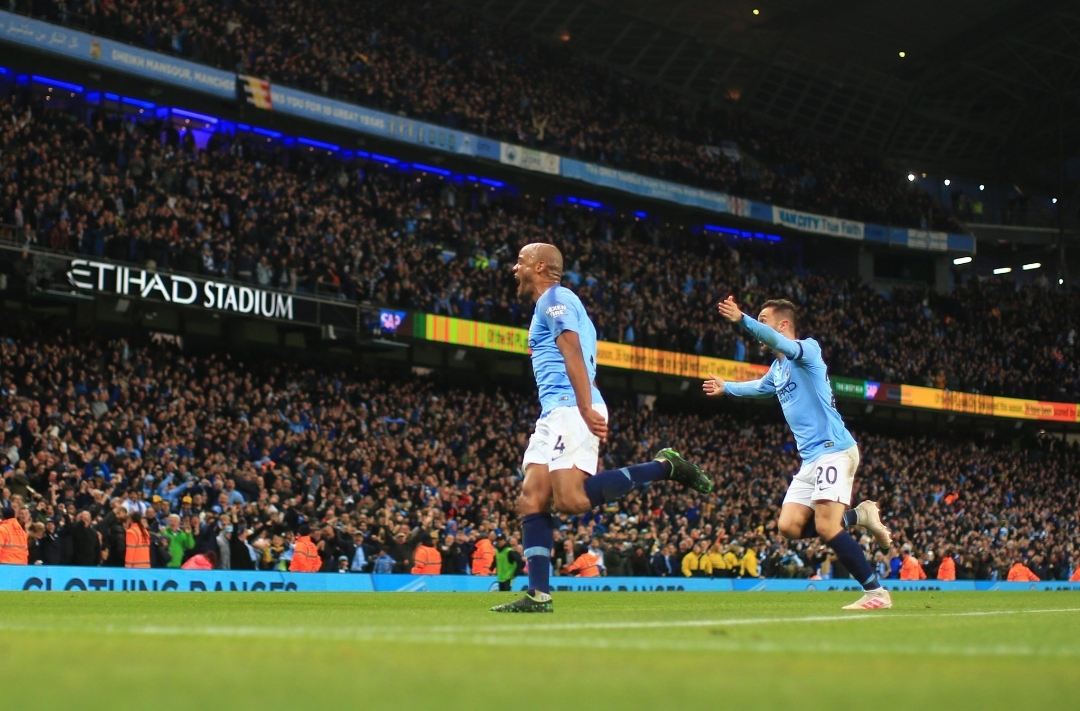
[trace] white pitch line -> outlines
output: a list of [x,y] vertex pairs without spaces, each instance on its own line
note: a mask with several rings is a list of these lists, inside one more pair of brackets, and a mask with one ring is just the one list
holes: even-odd
[[[794,643],[745,640],[714,640],[624,639],[559,636],[529,636],[527,643],[531,646],[648,652],[671,651],[716,652],[883,654],[986,657],[991,656],[1080,657],[1080,648],[1039,648],[1026,645],[967,645],[957,646],[930,644],[924,647],[884,640],[870,644],[819,642]],[[327,642],[369,642],[435,644],[459,646],[513,647],[522,643],[518,637],[487,633],[438,633],[415,631],[397,632],[375,628],[330,629],[312,628],[234,627],[212,627],[192,628],[149,626],[126,628],[106,625],[91,631],[106,634],[130,634],[140,636],[200,636],[297,640],[304,639]],[[0,630],[16,632],[54,632],[71,634],[72,629],[55,626],[41,627],[0,624]]]
[[[148,625],[127,627],[111,625],[96,626],[93,631],[108,634],[129,634],[143,636],[196,636],[319,640],[328,641],[369,641],[487,646],[517,646],[521,637],[501,634],[527,632],[529,645],[646,651],[670,650],[789,652],[845,652],[949,655],[954,656],[1079,656],[1080,649],[1045,649],[1028,646],[993,645],[977,646],[928,645],[924,647],[884,642],[861,646],[848,644],[715,640],[614,639],[590,636],[543,636],[543,633],[639,629],[713,627],[864,620],[886,620],[913,619],[928,620],[985,616],[1080,612],[1080,608],[1056,608],[1052,609],[980,611],[921,614],[895,614],[884,611],[870,614],[791,617],[785,618],[749,618],[631,622],[456,626],[438,626],[421,629],[400,626],[328,627],[203,626],[191,627]],[[7,624],[0,623],[0,632],[73,632],[72,627]]]

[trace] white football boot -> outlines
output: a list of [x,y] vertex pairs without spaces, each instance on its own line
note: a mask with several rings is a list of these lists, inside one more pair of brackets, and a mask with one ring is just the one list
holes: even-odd
[[867,610],[888,609],[892,607],[892,603],[890,593],[883,587],[877,589],[865,592],[863,596],[856,602],[843,607],[844,610]]
[[878,507],[875,502],[867,500],[860,503],[855,509],[857,516],[857,525],[866,529],[874,538],[879,548],[887,552],[892,544],[891,532],[881,521]]

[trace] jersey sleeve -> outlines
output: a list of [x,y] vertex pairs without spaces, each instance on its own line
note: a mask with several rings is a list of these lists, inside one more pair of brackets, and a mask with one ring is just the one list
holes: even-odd
[[579,315],[584,309],[573,294],[567,290],[555,287],[546,294],[536,306],[540,312],[540,317],[551,333],[553,338],[557,339],[564,331],[573,331],[580,334],[580,320]]
[[761,378],[753,381],[735,382],[727,382],[724,386],[724,393],[733,397],[756,398],[765,398],[774,395],[776,391],[773,376],[773,369],[772,368]]
[[781,353],[786,357],[798,361],[802,356],[803,349],[800,342],[789,339],[782,335],[772,328],[744,314],[741,324],[759,341],[775,351]]
[[797,362],[812,365],[818,363],[823,363],[822,353],[820,345],[816,340],[809,338],[804,340],[794,341],[799,347],[799,354],[792,359]]

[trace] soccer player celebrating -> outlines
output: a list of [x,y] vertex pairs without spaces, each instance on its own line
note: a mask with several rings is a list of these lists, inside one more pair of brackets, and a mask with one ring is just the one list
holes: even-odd
[[819,344],[813,339],[796,340],[796,309],[789,300],[766,301],[756,320],[742,314],[733,297],[729,297],[718,305],[721,316],[733,323],[740,323],[776,357],[767,373],[759,380],[748,382],[726,382],[713,374],[702,384],[706,395],[762,398],[776,396],[796,441],[803,464],[789,486],[780,514],[779,529],[782,535],[791,540],[819,536],[833,549],[843,566],[863,585],[864,596],[843,609],[856,610],[886,609],[892,606],[890,594],[882,587],[859,546],[845,528],[852,525],[862,526],[872,534],[880,547],[887,549],[891,543],[891,533],[882,523],[875,502],[865,501],[854,509],[846,509],[850,502],[854,478],[860,459],[857,445],[838,413]]
[[513,270],[519,285],[518,296],[536,303],[529,333],[532,363],[542,410],[523,458],[524,484],[517,506],[523,518],[523,546],[528,565],[529,591],[522,599],[490,608],[496,612],[553,612],[549,580],[554,523],[551,508],[566,515],[577,515],[623,496],[636,487],[667,478],[706,494],[712,490],[712,482],[702,471],[669,448],[662,449],[653,461],[616,470],[597,472],[599,442],[608,435],[607,408],[595,383],[597,345],[595,329],[577,295],[560,285],[564,258],[553,244],[535,243],[522,247]]

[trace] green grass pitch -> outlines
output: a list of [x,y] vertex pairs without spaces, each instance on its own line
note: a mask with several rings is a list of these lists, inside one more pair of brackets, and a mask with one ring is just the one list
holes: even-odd
[[1076,709],[1080,698],[1080,596],[1068,593],[894,593],[894,610],[847,614],[838,608],[854,599],[851,593],[754,593],[560,593],[554,615],[495,615],[486,607],[513,598],[508,594],[0,593],[0,697],[4,709],[401,709],[697,709],[905,709]]

